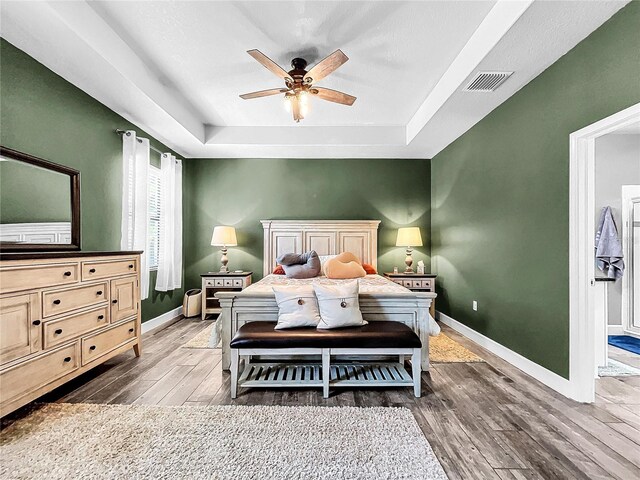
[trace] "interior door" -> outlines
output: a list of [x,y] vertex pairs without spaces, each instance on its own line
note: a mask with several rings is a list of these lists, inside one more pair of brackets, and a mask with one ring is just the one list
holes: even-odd
[[622,189],[622,241],[625,269],[622,279],[622,324],[625,331],[634,334],[640,335],[640,206],[640,185],[624,185]]
[[640,199],[633,200],[633,210],[631,230],[632,242],[630,263],[632,266],[632,274],[630,279],[632,284],[631,295],[632,311],[631,327],[636,333],[640,333]]

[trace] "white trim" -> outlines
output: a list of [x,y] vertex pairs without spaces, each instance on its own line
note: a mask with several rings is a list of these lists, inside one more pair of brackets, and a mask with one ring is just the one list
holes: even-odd
[[625,333],[623,328],[622,325],[608,325],[607,330],[607,335],[624,335]]
[[182,305],[167,312],[147,321],[143,322],[141,328],[142,334],[157,330],[164,328],[178,320],[182,314]]
[[640,102],[626,109],[572,133],[570,139],[569,229],[569,311],[570,333],[570,380],[574,394],[570,397],[583,402],[593,402],[595,398],[595,384],[593,374],[595,363],[594,347],[596,332],[594,309],[593,289],[595,272],[594,249],[595,221],[595,139],[640,120]]
[[625,270],[621,280],[622,282],[622,314],[621,323],[625,331],[635,333],[636,335],[640,333],[640,329],[633,325],[634,314],[633,316],[634,300],[633,296],[634,258],[633,243],[634,239],[633,234],[634,223],[633,214],[634,211],[633,204],[638,202],[640,198],[640,185],[623,185],[621,189],[621,209],[622,221],[620,227],[622,231],[622,238],[623,258],[625,265]]
[[71,244],[71,222],[36,222],[34,223],[6,223],[0,225],[0,241],[16,243],[63,244]]
[[447,325],[485,349],[496,355],[550,388],[570,398],[576,399],[571,383],[566,379],[528,359],[493,340],[483,335],[441,312],[437,311],[436,313],[438,320]]

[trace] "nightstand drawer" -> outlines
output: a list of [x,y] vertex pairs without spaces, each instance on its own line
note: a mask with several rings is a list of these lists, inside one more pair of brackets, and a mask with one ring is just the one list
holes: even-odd
[[219,287],[225,286],[224,285],[224,279],[220,278],[216,278],[215,280],[214,278],[214,286]]
[[241,279],[233,279],[233,286],[236,287],[242,287],[243,285],[243,280]]
[[420,281],[421,285],[420,284],[421,288],[425,288],[433,290],[433,279],[424,279]]
[[233,285],[234,279],[230,278],[225,278],[224,281],[223,286],[226,287],[232,287]]
[[402,283],[404,287],[409,288],[413,288],[413,281],[411,280],[403,280]]
[[423,286],[423,281],[421,280],[412,280],[412,287],[410,288],[422,288]]

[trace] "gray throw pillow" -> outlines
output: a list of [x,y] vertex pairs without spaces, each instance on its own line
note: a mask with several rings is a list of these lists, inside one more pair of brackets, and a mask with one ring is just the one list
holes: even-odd
[[[315,251],[311,251],[303,254],[286,254],[278,258],[277,262],[282,265],[287,278],[297,278],[295,279],[312,278],[318,276],[321,270],[321,265],[319,257]],[[293,261],[293,256],[298,257],[297,261],[298,263],[293,264],[288,262]],[[286,264],[280,260],[287,262]]]

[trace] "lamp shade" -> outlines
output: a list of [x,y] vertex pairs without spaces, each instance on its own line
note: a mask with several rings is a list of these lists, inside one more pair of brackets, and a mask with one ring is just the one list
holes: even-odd
[[226,226],[215,226],[214,229],[212,238],[211,245],[216,246],[236,246],[237,244],[236,232],[234,227]]
[[412,247],[417,246],[421,246],[423,245],[419,227],[406,227],[404,228],[399,228],[397,236],[396,246]]

